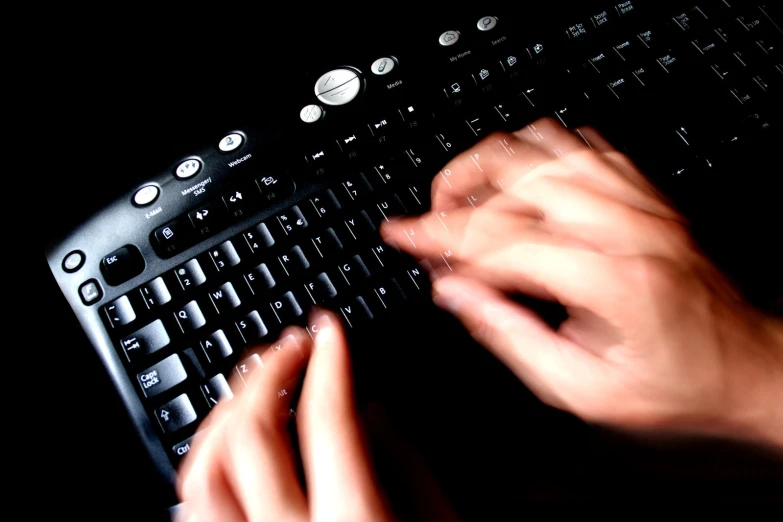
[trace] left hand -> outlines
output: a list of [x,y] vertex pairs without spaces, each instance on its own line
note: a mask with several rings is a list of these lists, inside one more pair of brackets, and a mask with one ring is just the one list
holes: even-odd
[[[353,521],[385,521],[391,518],[371,464],[354,403],[350,356],[338,319],[329,313],[315,321],[317,332],[313,343],[301,328],[288,328],[280,341],[262,351],[263,365],[250,378],[245,389],[230,400],[219,404],[205,422],[205,426],[180,471],[179,494],[186,507],[186,517],[189,522],[290,521],[326,520]],[[306,484],[306,492],[298,480],[295,454],[288,432],[292,394],[305,367],[307,371],[296,416],[297,428]],[[242,383],[234,382],[233,390],[245,387]]]

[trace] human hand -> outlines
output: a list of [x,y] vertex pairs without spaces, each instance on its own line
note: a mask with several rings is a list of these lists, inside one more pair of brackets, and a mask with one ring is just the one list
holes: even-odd
[[[377,484],[357,418],[353,395],[351,367],[347,346],[337,318],[329,313],[316,320],[314,343],[303,329],[290,328],[283,332],[282,339],[262,351],[263,367],[256,369],[245,388],[228,401],[220,403],[205,421],[205,426],[180,471],[178,489],[180,497],[185,504],[187,520],[193,522],[344,520],[349,521],[381,521],[391,519]],[[292,395],[306,366],[307,370],[295,419],[307,490],[300,485],[293,445],[288,433]],[[235,382],[234,390],[245,387],[241,382]]]
[[[495,134],[453,160],[433,181],[432,211],[422,217],[386,223],[382,234],[401,248],[437,267],[434,271],[434,302],[456,314],[476,339],[498,356],[547,404],[573,413],[588,421],[635,429],[658,429],[754,439],[783,446],[783,414],[779,402],[783,394],[783,332],[780,324],[752,309],[693,242],[683,217],[670,207],[631,162],[590,129],[580,129],[578,137],[550,120],[542,120],[510,135]],[[503,292],[526,294],[563,304],[569,318],[554,330],[529,309],[510,301]]]

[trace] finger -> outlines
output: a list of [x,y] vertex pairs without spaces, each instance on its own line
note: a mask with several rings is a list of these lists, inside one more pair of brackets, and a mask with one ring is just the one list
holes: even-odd
[[487,348],[506,365],[544,402],[557,408],[570,409],[566,398],[571,396],[572,387],[579,387],[580,379],[592,380],[600,370],[600,359],[560,336],[532,311],[509,300],[503,295],[477,282],[456,277],[447,277],[436,282],[434,286],[434,301],[439,306],[455,314],[475,339]]
[[229,480],[250,520],[286,520],[305,519],[307,515],[306,499],[298,481],[294,453],[286,427],[290,418],[288,414],[292,393],[291,384],[301,373],[305,366],[310,347],[310,337],[301,329],[289,328],[284,331],[281,340],[268,348],[262,356],[262,367],[258,368],[245,380],[247,387],[233,400],[237,402],[223,426],[227,433],[227,468]]
[[319,325],[314,341],[314,348],[307,371],[297,414],[300,445],[312,511],[327,520],[386,520],[385,509],[380,495],[363,436],[357,420],[356,406],[354,402],[351,365],[347,344],[336,317],[329,312],[314,321]]
[[432,208],[440,210],[464,206],[476,207],[481,205],[485,200],[512,183],[520,176],[552,158],[530,142],[523,142],[510,135],[494,133],[475,146],[459,155],[437,174],[433,181],[432,192]]
[[545,153],[552,159],[556,159],[582,150],[589,149],[587,143],[582,139],[570,132],[558,122],[550,118],[542,118],[513,133],[516,138],[535,147]]
[[224,435],[222,431],[212,430],[200,440],[187,457],[179,476],[178,489],[179,498],[185,504],[189,520],[225,520],[229,522],[241,522],[246,520],[244,512],[227,478],[224,459]]

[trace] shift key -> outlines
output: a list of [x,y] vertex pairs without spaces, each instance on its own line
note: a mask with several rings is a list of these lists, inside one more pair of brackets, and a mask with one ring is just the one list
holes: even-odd
[[169,336],[161,320],[159,319],[120,340],[120,343],[129,362],[133,362],[168,345],[170,341]]

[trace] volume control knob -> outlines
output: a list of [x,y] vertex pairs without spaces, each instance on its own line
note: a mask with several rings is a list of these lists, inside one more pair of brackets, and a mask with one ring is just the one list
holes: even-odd
[[336,69],[326,73],[319,78],[315,85],[315,94],[318,99],[326,105],[337,106],[346,104],[353,100],[359,93],[361,89],[361,80],[356,71],[349,69]]

